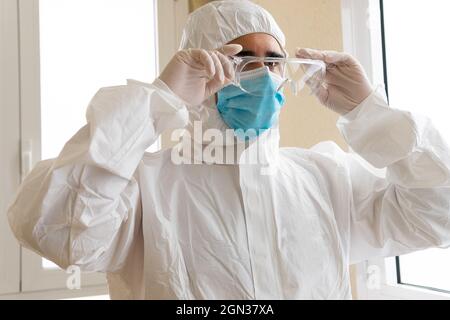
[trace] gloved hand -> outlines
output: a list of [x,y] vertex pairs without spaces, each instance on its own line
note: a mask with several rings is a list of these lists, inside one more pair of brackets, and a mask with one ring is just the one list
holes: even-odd
[[348,54],[331,51],[322,51],[310,49],[297,49],[296,54],[297,58],[308,59],[321,60],[325,62],[327,67],[324,83],[316,90],[315,95],[323,105],[342,115],[351,111],[363,102],[373,91],[372,87],[361,64],[355,58]]
[[218,50],[210,51],[199,49],[191,49],[178,51],[160,75],[159,79],[165,83],[174,93],[189,105],[193,106],[198,105],[222,88],[224,85],[229,84],[234,77],[234,70],[232,62],[227,56],[231,56],[239,53],[242,49],[241,45],[231,44],[225,46]]

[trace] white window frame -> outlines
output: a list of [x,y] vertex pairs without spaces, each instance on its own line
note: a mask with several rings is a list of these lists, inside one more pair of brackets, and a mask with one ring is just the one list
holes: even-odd
[[18,188],[20,181],[19,143],[20,139],[20,113],[19,106],[20,102],[19,81],[18,27],[17,0],[1,0],[0,5],[0,126],[0,199],[0,294],[20,291],[20,248],[11,231],[7,220],[6,211],[8,205],[13,199],[13,191]]
[[[80,290],[69,290],[65,288],[68,275],[62,270],[43,269],[41,257],[25,248],[21,248],[13,236],[6,218],[6,211],[22,179],[31,169],[41,157],[40,102],[40,81],[39,18],[39,0],[1,0],[0,5],[0,30],[1,40],[0,64],[1,70],[0,95],[0,145],[2,152],[0,159],[0,170],[2,178],[0,184],[0,299],[23,299],[43,298],[52,299],[107,294],[105,276],[100,274],[82,274],[81,278],[82,282]],[[158,72],[164,67],[177,49],[181,34],[181,29],[187,17],[188,11],[188,0],[156,0],[157,12]]]
[[[362,63],[369,77],[374,84],[384,84],[384,69],[382,52],[381,22],[379,0],[341,0],[342,12],[342,23],[344,50],[353,55]],[[403,284],[398,284],[397,279],[397,269],[395,257],[389,258],[372,259],[356,265],[356,278],[354,292],[356,292],[356,299],[383,300],[389,300],[393,299],[404,300],[414,299],[423,300],[450,300],[450,294],[443,293],[429,289],[425,289]]]

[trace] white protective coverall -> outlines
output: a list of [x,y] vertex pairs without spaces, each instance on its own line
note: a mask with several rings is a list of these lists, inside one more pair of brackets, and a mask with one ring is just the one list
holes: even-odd
[[[21,244],[61,266],[78,265],[84,270],[106,272],[112,299],[351,299],[348,264],[368,258],[397,255],[431,247],[448,247],[450,243],[450,150],[430,121],[410,113],[388,107],[382,93],[375,91],[354,110],[339,119],[338,126],[349,145],[369,163],[343,151],[332,142],[322,143],[309,150],[297,148],[278,148],[279,135],[273,131],[260,137],[259,147],[277,155],[274,174],[261,174],[260,164],[212,165],[176,165],[171,160],[171,149],[151,154],[145,152],[165,129],[185,127],[191,113],[180,99],[159,79],[151,85],[130,81],[127,85],[100,89],[90,103],[87,113],[87,124],[73,136],[56,159],[41,161],[26,178],[8,212],[11,227]],[[192,15],[185,32],[182,47],[217,48],[239,36],[254,32],[263,32],[273,35],[284,46],[284,37],[269,13],[242,0],[238,12],[231,1],[229,5],[218,2]],[[204,105],[210,114],[210,125],[221,126],[214,105]],[[386,176],[377,175],[372,167],[387,168]]]

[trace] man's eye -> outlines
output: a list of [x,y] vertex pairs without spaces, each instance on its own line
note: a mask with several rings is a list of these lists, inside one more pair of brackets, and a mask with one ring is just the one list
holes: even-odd
[[266,62],[265,65],[266,66],[270,68],[271,69],[277,68],[279,64],[278,62]]

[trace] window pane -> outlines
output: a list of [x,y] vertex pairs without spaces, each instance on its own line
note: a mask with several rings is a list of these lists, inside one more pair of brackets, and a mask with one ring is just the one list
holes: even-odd
[[126,79],[130,78],[146,82],[152,82],[156,75],[156,49],[154,0],[40,0],[40,36],[41,70],[41,115],[42,137],[42,159],[57,157],[65,142],[85,123],[85,110],[91,98],[100,87],[125,84]]
[[[156,76],[157,56],[155,6],[155,0],[39,0],[40,28],[41,105],[42,159],[53,158],[57,156],[66,142],[85,124],[85,111],[90,100],[100,87],[125,84],[127,78],[151,83]],[[44,258],[41,266],[46,269],[54,269],[59,267]],[[155,150],[158,145],[154,145],[148,150]]]
[[450,27],[450,20],[447,15],[450,10],[450,1],[440,0],[390,0],[384,1],[387,69],[390,104],[394,106],[428,115],[444,135],[446,139],[450,141],[450,126],[448,126],[448,119],[450,115],[450,108],[446,107],[448,99],[448,75],[450,71],[450,65],[441,59],[440,56],[450,51],[450,42],[443,36]]
[[[450,127],[448,121],[450,114],[450,108],[446,107],[448,99],[448,75],[450,71],[450,65],[446,63],[439,57],[443,54],[450,51],[450,42],[443,36],[450,28],[450,20],[447,15],[450,10],[450,1],[440,0],[390,0],[384,2],[387,72],[390,103],[393,107],[406,109],[417,113],[424,114],[431,118],[446,140],[450,142]],[[400,258],[401,280],[405,283],[450,291],[450,250],[442,250],[434,249],[405,256]]]
[[423,251],[400,257],[401,283],[416,285],[443,290],[450,292],[450,250],[434,249]]

